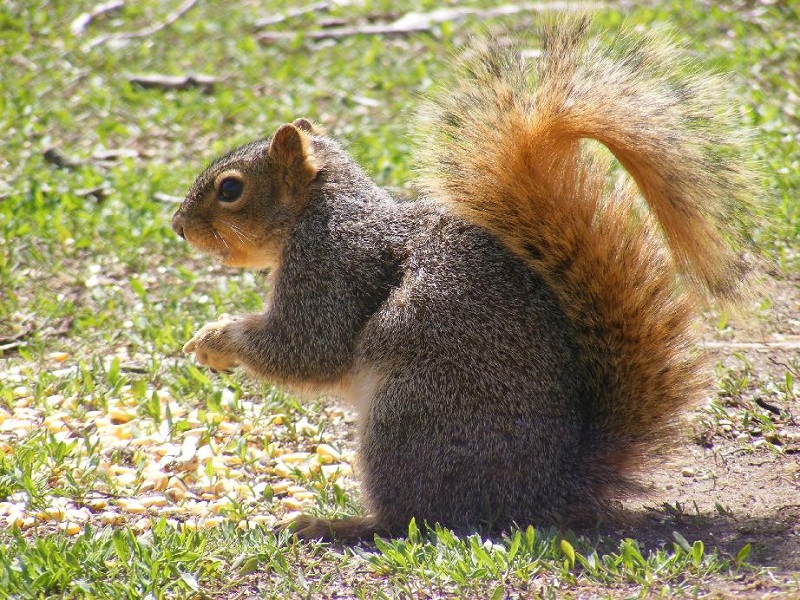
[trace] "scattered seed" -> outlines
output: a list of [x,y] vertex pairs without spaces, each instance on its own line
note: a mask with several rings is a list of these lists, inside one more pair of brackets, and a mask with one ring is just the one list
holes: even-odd
[[33,422],[27,420],[15,418],[9,418],[0,423],[0,432],[5,432],[12,433],[19,437],[25,437],[29,432],[35,428]]
[[40,520],[44,520],[63,521],[66,516],[66,511],[62,507],[56,506],[50,506],[41,511],[36,515]]
[[229,509],[233,505],[232,501],[228,498],[222,498],[209,503],[209,508],[213,513],[218,514],[222,511]]
[[136,414],[132,411],[124,407],[116,405],[109,408],[108,415],[112,422],[116,424],[122,424],[127,423],[137,417]]
[[15,526],[21,528],[25,521],[25,517],[23,513],[19,511],[15,511],[8,514],[5,518],[5,523],[7,528],[12,528]]
[[309,491],[302,491],[304,492],[299,492],[292,495],[292,497],[301,502],[314,500],[315,494]]
[[108,500],[105,498],[96,498],[87,501],[87,504],[90,509],[95,511],[105,509],[108,505]]
[[122,498],[124,499],[118,499],[117,503],[118,507],[127,512],[133,514],[142,514],[146,512],[146,507],[138,500]]
[[341,453],[337,450],[331,446],[327,444],[319,444],[316,449],[316,453],[321,457],[321,462],[327,464],[335,462],[339,462],[341,459]]
[[276,462],[276,463],[271,470],[272,474],[277,475],[284,478],[292,476],[294,470],[282,462]]
[[186,491],[178,488],[169,488],[164,491],[165,496],[173,502],[177,503],[184,499],[186,495]]
[[225,517],[219,516],[209,517],[203,520],[202,524],[204,528],[209,529],[220,525],[226,520]]
[[143,532],[148,531],[151,527],[151,518],[143,517],[135,522],[132,526],[133,530],[137,532]]
[[19,399],[31,397],[32,393],[31,389],[27,386],[21,385],[12,389],[12,393],[15,399]]
[[281,499],[282,505],[289,510],[300,510],[308,506],[310,501],[306,500],[302,500],[292,496],[287,496]]
[[352,466],[346,463],[338,463],[340,464],[325,465],[321,466],[321,471],[325,478],[334,480],[342,477],[353,476],[353,471]]
[[43,422],[44,428],[45,426],[50,433],[55,433],[63,431],[68,431],[68,428],[66,424],[62,419],[55,417],[51,415],[45,418]]
[[142,491],[164,491],[167,487],[169,480],[169,475],[159,470],[157,471],[148,471],[144,473],[144,481],[140,489]]
[[168,503],[168,499],[163,495],[158,495],[148,496],[140,499],[141,505],[146,508],[159,507],[165,507]]
[[207,501],[199,501],[189,506],[188,511],[189,514],[205,517],[211,512]]
[[195,457],[199,461],[203,463],[207,462],[215,456],[215,452],[210,445],[206,444],[196,449]]
[[59,528],[63,531],[68,535],[76,535],[80,533],[83,529],[81,524],[67,521],[65,522],[59,523]]
[[239,424],[226,421],[222,421],[224,422],[219,423],[218,429],[222,434],[227,435],[235,435],[241,432],[241,428]]
[[310,458],[311,454],[306,452],[295,452],[293,453],[288,453],[281,455],[280,459],[284,464],[291,465],[298,465],[302,463]]
[[180,463],[190,463],[196,458],[198,439],[193,436],[185,439],[181,447],[181,453],[178,459]]
[[105,511],[100,514],[100,522],[106,525],[113,525],[120,524],[125,522],[125,517],[119,513],[112,511]]
[[303,417],[295,422],[295,430],[302,435],[309,437],[315,436],[318,432],[318,427],[310,423],[307,418]]
[[80,508],[78,509],[70,509],[66,511],[65,516],[66,520],[71,522],[84,523],[89,520],[92,516],[90,512],[87,508]]

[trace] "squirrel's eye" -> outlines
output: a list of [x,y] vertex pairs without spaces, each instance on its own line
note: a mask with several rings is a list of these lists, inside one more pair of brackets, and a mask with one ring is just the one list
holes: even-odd
[[235,202],[241,195],[244,187],[243,182],[239,179],[230,177],[222,180],[219,185],[218,194],[219,200],[223,202]]

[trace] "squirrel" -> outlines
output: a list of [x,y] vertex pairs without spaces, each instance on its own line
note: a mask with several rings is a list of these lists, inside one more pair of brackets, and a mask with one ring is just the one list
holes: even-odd
[[[613,517],[625,495],[643,488],[636,476],[675,441],[677,416],[708,393],[710,378],[697,343],[696,314],[708,301],[734,303],[743,296],[749,269],[743,250],[755,186],[736,125],[719,94],[719,80],[655,34],[620,33],[608,46],[595,41],[586,17],[548,20],[542,27],[542,52],[533,62],[516,47],[486,42],[459,60],[458,79],[429,98],[419,114],[419,199],[401,201],[375,185],[334,139],[303,117],[216,160],[197,178],[172,221],[172,228],[193,246],[230,266],[270,270],[271,291],[263,312],[218,320],[203,327],[182,349],[215,371],[242,367],[253,376],[297,390],[340,396],[359,412],[359,469],[366,515],[330,520],[302,514],[291,526],[298,537],[350,542],[406,532],[411,519],[460,531],[502,532],[515,525],[581,526]],[[630,176],[616,172],[612,155]]]

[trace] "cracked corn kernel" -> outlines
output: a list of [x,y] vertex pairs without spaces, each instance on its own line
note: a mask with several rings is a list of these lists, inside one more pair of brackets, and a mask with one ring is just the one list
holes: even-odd
[[142,503],[137,500],[126,498],[122,498],[117,501],[117,506],[123,510],[129,513],[134,514],[142,514],[146,512],[146,507]]
[[146,508],[156,507],[158,508],[166,506],[168,503],[168,499],[163,495],[154,495],[152,496],[144,497],[140,499],[140,503]]
[[41,511],[36,515],[40,520],[44,520],[63,521],[66,516],[66,512],[64,508],[57,506],[51,506],[46,508]]
[[225,517],[219,516],[209,517],[203,520],[202,524],[204,528],[209,529],[217,526],[221,524],[225,521]]
[[341,459],[341,453],[337,450],[328,444],[319,444],[316,449],[316,453],[320,458],[321,462],[328,464],[334,462],[339,462]]
[[301,510],[309,505],[309,500],[299,499],[293,496],[287,496],[281,499],[282,505],[289,510]]
[[118,404],[108,405],[107,415],[111,422],[115,424],[119,424],[126,423],[136,418],[135,412],[128,408]]
[[79,534],[82,530],[82,526],[78,523],[70,521],[66,521],[59,524],[59,528],[68,535],[75,535]]
[[143,517],[135,522],[132,527],[134,531],[138,532],[142,532],[147,531],[151,528],[151,520],[147,517]]
[[125,517],[121,514],[114,511],[108,510],[100,514],[100,520],[102,524],[111,525],[120,524],[125,522]]

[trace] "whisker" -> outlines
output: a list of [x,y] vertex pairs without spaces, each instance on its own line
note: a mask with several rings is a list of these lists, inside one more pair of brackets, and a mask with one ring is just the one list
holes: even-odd
[[220,241],[224,246],[226,249],[230,249],[230,246],[227,241],[217,230],[212,227],[213,228],[210,228],[215,238],[216,239]]
[[226,224],[230,229],[233,232],[237,235],[242,242],[255,242],[255,237],[248,234],[244,231],[237,225],[233,223],[226,223]]
[[245,237],[243,236],[242,232],[238,230],[234,227],[230,225],[228,225],[229,230],[237,237],[239,241],[243,243],[247,241]]

